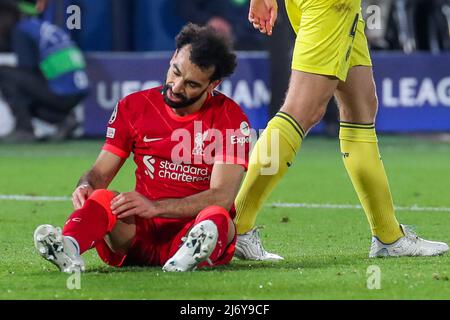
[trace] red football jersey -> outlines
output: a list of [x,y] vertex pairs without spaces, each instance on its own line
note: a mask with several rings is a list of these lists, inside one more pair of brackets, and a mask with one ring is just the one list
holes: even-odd
[[126,159],[132,151],[137,168],[135,172],[136,180],[135,190],[152,200],[167,198],[176,198],[185,197],[209,189],[212,170],[214,163],[222,162],[240,164],[247,169],[251,136],[251,132],[247,117],[236,103],[219,92],[215,92],[209,96],[202,107],[198,112],[182,117],[177,115],[164,103],[161,86],[131,94],[119,101],[109,120],[106,137],[106,142],[103,149]]

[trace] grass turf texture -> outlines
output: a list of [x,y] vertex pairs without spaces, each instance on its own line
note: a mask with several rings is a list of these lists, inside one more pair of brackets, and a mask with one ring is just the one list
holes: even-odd
[[[0,200],[0,299],[271,299],[450,299],[450,255],[430,258],[368,259],[370,240],[369,228],[363,210],[341,209],[273,208],[266,206],[258,217],[257,224],[264,226],[262,236],[266,249],[283,255],[286,260],[276,263],[233,260],[229,266],[186,273],[163,273],[160,267],[115,269],[104,265],[93,249],[84,255],[88,271],[81,275],[81,290],[70,290],[65,286],[68,275],[60,273],[53,265],[43,260],[34,249],[32,235],[37,225],[47,223],[62,226],[72,209],[70,202],[18,201]],[[59,144],[23,145],[0,145],[0,194],[13,194],[59,196],[69,196],[80,175],[92,165],[102,145],[102,141],[82,141]],[[380,146],[390,182],[395,204],[399,206],[417,206],[450,207],[450,160],[450,144],[403,137],[380,137]],[[304,143],[299,158],[282,182],[271,196],[268,202],[285,202],[359,204],[341,160],[338,141],[309,137]],[[417,225],[420,237],[450,242],[450,212],[416,212],[400,211],[396,215],[403,224]],[[125,191],[134,187],[134,164],[130,158],[110,188]],[[367,278],[366,271],[371,264],[381,268],[381,290],[368,290],[366,284]]]

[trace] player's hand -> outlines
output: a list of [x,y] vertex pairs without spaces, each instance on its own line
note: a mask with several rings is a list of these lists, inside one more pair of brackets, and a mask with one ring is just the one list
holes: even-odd
[[88,197],[93,193],[94,189],[88,184],[81,184],[83,185],[78,186],[72,194],[72,202],[75,209],[80,209],[84,204]]
[[269,35],[272,35],[272,31],[277,18],[278,5],[276,0],[251,0],[250,5],[248,19],[255,29],[257,29],[262,33]]
[[130,216],[137,215],[144,218],[150,218],[156,216],[158,212],[154,202],[148,199],[136,191],[131,191],[133,192],[121,193],[114,198],[111,202],[111,207],[112,213],[116,215],[120,219]]

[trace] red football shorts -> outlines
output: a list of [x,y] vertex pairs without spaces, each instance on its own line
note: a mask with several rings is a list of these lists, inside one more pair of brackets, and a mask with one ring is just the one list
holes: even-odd
[[[145,219],[135,216],[136,230],[136,234],[132,244],[126,255],[115,253],[112,251],[104,239],[98,242],[96,246],[97,253],[103,261],[109,265],[117,267],[126,266],[163,266],[168,259],[172,257],[183,244],[182,238],[186,236],[188,231],[195,224],[195,218],[183,219],[153,218],[149,219]],[[212,261],[212,266],[224,265],[230,262],[234,255],[236,239],[236,233],[233,241],[227,246],[222,255]],[[206,262],[202,262],[199,267],[210,265]]]

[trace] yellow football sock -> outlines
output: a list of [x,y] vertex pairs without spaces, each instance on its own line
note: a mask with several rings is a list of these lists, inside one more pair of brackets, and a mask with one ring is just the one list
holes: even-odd
[[391,243],[399,239],[403,234],[394,213],[393,203],[384,167],[379,153],[377,137],[374,124],[357,124],[341,122],[339,135],[344,164],[352,182],[368,220],[371,228],[372,234],[378,237],[380,241],[387,243]]
[[238,234],[242,234],[247,232],[253,228],[257,214],[266,199],[284,175],[289,167],[292,163],[299,149],[303,138],[306,135],[300,125],[288,114],[280,111],[271,119],[255,145],[250,157],[248,171],[237,196],[235,203],[237,213],[235,219]]

